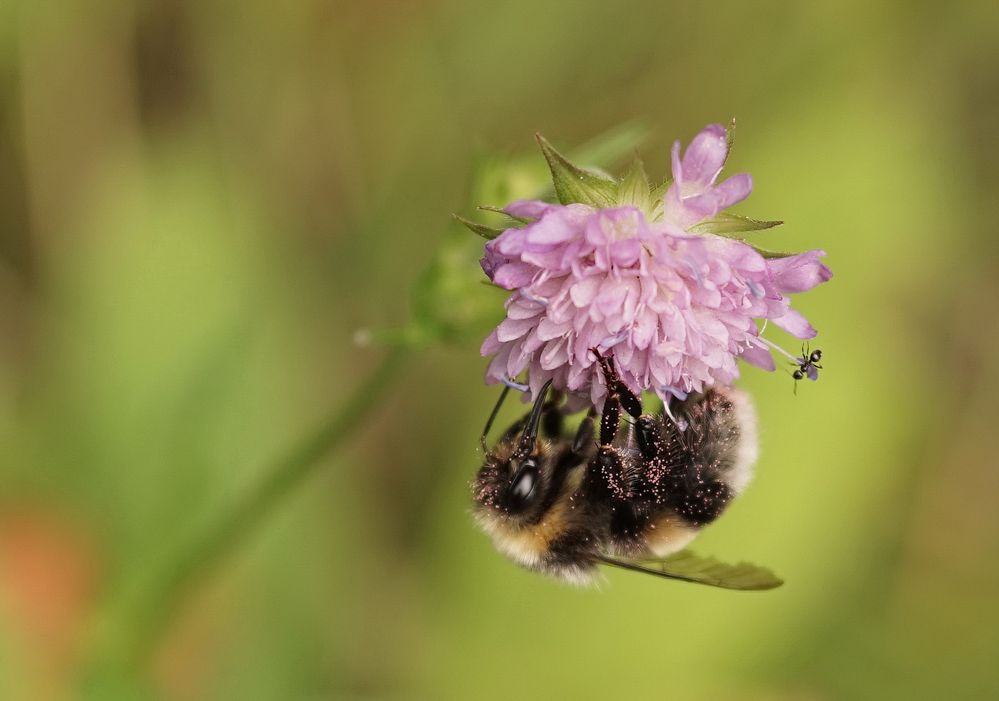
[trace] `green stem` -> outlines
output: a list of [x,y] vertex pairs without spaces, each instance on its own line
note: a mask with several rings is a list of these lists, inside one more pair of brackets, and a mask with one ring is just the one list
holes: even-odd
[[129,611],[133,613],[110,620],[111,649],[102,651],[111,655],[103,663],[122,664],[133,669],[147,659],[185,596],[217,568],[261,527],[290,493],[308,479],[353,433],[355,429],[370,413],[403,366],[408,352],[406,346],[393,347],[372,373],[318,430],[304,438],[286,454],[265,470],[262,480],[212,526],[170,558],[151,585],[134,592],[137,598],[117,612]]

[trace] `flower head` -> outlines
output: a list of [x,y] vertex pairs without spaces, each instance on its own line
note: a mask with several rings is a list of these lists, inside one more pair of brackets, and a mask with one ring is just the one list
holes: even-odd
[[[607,206],[578,202],[555,204],[521,200],[505,207],[506,214],[529,221],[526,225],[507,229],[486,244],[482,268],[493,283],[513,292],[506,301],[506,317],[482,343],[481,354],[492,357],[487,372],[487,382],[509,381],[527,371],[532,394],[551,378],[554,387],[601,407],[606,390],[592,348],[612,357],[623,381],[635,392],[651,390],[664,399],[697,391],[714,384],[730,384],[738,375],[737,357],[771,371],[775,366],[766,341],[760,338],[757,320],[768,320],[798,338],[813,338],[816,332],[803,316],[791,309],[787,294],[805,291],[832,277],[818,250],[790,256],[770,257],[741,240],[710,233],[712,222],[724,209],[746,198],[752,187],[750,176],[742,173],[715,185],[728,151],[724,128],[712,124],[697,135],[681,159],[679,144],[673,147],[673,180],[659,203]],[[741,221],[742,231],[771,224],[727,216],[726,233]]]

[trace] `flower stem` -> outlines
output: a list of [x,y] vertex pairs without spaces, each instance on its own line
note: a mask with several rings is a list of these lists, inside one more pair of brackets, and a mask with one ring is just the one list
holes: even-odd
[[122,665],[134,672],[152,653],[163,632],[187,594],[212,573],[269,519],[288,495],[310,477],[352,434],[357,426],[369,415],[401,369],[408,354],[407,346],[392,347],[371,374],[354,392],[316,431],[302,439],[264,471],[262,479],[239,501],[203,532],[166,559],[152,581],[132,592],[134,598],[122,593],[125,600],[112,602],[118,614],[109,620],[111,638],[104,640],[111,646],[97,652],[102,662],[122,670]]

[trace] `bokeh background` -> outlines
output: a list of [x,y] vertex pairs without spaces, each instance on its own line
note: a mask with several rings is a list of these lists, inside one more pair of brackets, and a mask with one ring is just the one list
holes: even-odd
[[[999,327],[999,6],[991,2],[684,3],[644,2],[349,2],[8,0],[0,4],[0,699],[366,699],[657,698],[774,700],[999,698],[999,449]],[[738,212],[788,222],[759,240],[770,249],[826,248],[835,278],[796,303],[819,329],[826,370],[793,395],[791,377],[748,369],[742,382],[759,403],[763,450],[754,487],[697,541],[701,552],[770,565],[787,581],[774,593],[732,593],[611,572],[600,590],[574,590],[519,570],[496,554],[468,518],[468,481],[478,464],[477,437],[497,391],[483,386],[478,343],[503,298],[477,282],[477,239],[449,218],[539,188],[544,173],[533,132],[596,164],[616,168],[636,146],[651,174],[665,174],[671,141],[733,116],[739,123],[729,172],[752,171],[757,189]],[[210,547],[195,548],[251,494],[267,494]],[[294,479],[254,491],[278,465],[315,464]],[[366,382],[388,355],[396,363],[382,394],[367,394]],[[321,433],[357,391],[341,437]]]

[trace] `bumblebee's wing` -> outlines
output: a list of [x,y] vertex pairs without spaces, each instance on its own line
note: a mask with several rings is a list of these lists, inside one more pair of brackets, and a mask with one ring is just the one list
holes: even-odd
[[775,576],[769,569],[749,563],[726,564],[713,558],[701,557],[687,550],[684,550],[664,558],[631,560],[600,556],[600,561],[604,564],[666,578],[674,579],[734,590],[766,590],[775,588],[783,584],[782,580]]

